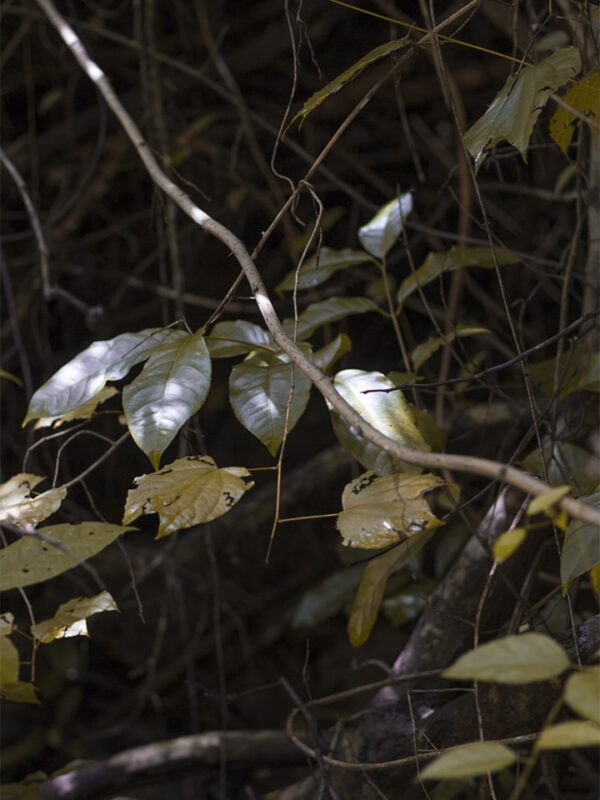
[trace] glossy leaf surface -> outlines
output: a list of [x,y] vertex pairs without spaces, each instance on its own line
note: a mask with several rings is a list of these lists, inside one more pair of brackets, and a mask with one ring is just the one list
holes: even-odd
[[413,207],[413,198],[411,193],[406,193],[394,199],[381,208],[371,220],[359,229],[358,236],[361,244],[367,252],[379,259],[383,260],[400,235],[404,227],[405,221],[412,211]]

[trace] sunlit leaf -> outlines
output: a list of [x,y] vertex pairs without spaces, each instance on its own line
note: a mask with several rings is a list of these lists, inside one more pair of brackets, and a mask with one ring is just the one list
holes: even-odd
[[161,456],[186,421],[201,408],[209,391],[211,379],[211,360],[201,331],[191,335],[183,336],[156,349],[151,355],[140,374],[123,390],[123,405],[129,430],[138,447],[147,455],[155,469],[159,466]]
[[373,301],[363,297],[335,297],[310,304],[299,316],[296,330],[293,319],[284,319],[284,327],[291,336],[295,330],[297,342],[309,338],[319,327],[336,322],[351,315],[372,312],[380,312],[379,307]]
[[410,192],[402,195],[383,206],[370,221],[359,229],[358,236],[361,244],[369,253],[379,259],[384,259],[391,248],[396,242],[404,227],[405,220],[410,214],[413,208],[413,198]]
[[302,124],[308,115],[324,102],[328,97],[336,92],[346,84],[357,76],[370,64],[406,46],[408,42],[405,38],[401,40],[394,40],[383,44],[373,49],[367,53],[346,70],[331,81],[325,86],[313,94],[303,105],[293,118],[290,125],[300,118]]
[[[561,580],[564,586],[568,586],[571,581],[595,567],[600,561],[600,537],[597,526],[591,523],[576,520],[572,520],[566,531],[561,552]],[[579,501],[600,510],[600,491],[591,495],[579,498]]]
[[541,633],[532,632],[519,635],[511,635],[480,646],[464,654],[449,668],[443,673],[444,677],[452,679],[486,681],[508,684],[526,683],[550,679],[557,676],[569,667],[570,663],[566,653],[551,637]]
[[577,714],[600,725],[600,667],[586,667],[583,671],[572,674],[565,683],[564,700]]
[[590,721],[568,721],[555,724],[545,728],[542,732],[536,744],[537,748],[541,750],[583,747],[591,747],[598,748],[600,744],[600,726]]
[[274,350],[276,346],[269,333],[256,324],[241,320],[227,321],[217,323],[212,329],[210,335],[205,338],[206,344],[212,358],[219,358],[239,356],[257,350]]
[[514,763],[517,759],[516,754],[502,743],[489,741],[487,742],[473,742],[452,749],[437,758],[420,771],[420,778],[424,780],[446,780],[472,777],[498,771]]
[[449,332],[443,337],[431,337],[426,340],[415,347],[411,355],[411,360],[414,367],[417,370],[433,355],[437,352],[439,348],[454,341],[455,339],[479,334],[488,334],[492,332],[488,329],[483,327],[457,324],[453,330]]
[[337,250],[326,247],[322,247],[318,253],[305,260],[300,269],[289,272],[276,288],[277,292],[293,291],[295,285],[300,290],[318,286],[325,282],[336,272],[352,266],[358,266],[371,261],[371,257],[363,251],[348,249]]
[[[306,409],[310,394],[311,382],[298,368],[294,367],[287,356],[280,353],[256,353],[232,368],[229,381],[229,395],[231,404],[238,421],[265,445],[271,454],[275,456],[286,434],[292,430]],[[308,347],[304,346],[305,352],[309,352]]]
[[227,513],[254,484],[245,468],[237,467],[217,468],[213,459],[207,456],[193,456],[179,459],[164,467],[158,472],[137,477],[134,481],[136,487],[128,492],[124,511],[123,524],[127,524],[142,515],[156,513],[160,521],[157,538],[170,535],[175,531],[211,521]]
[[501,563],[508,559],[520,547],[527,537],[527,529],[518,527],[500,534],[493,545],[493,553],[494,559],[497,563]]
[[329,343],[313,353],[312,361],[323,371],[327,371],[328,369],[345,355],[352,350],[352,342],[347,334],[343,333],[338,335]]
[[348,598],[356,588],[361,578],[361,572],[356,567],[342,570],[331,575],[303,595],[294,613],[291,626],[295,629],[305,629],[314,627],[339,613],[343,608]]
[[88,419],[92,418],[98,406],[119,393],[114,387],[104,387],[87,402],[67,413],[51,417],[43,417],[39,418],[34,426],[34,430],[40,429],[46,427],[52,427],[57,428],[64,424],[75,420]]
[[510,250],[495,248],[493,252],[490,248],[480,247],[454,246],[447,251],[439,252],[431,252],[420,266],[403,280],[399,288],[397,296],[398,305],[402,306],[407,298],[421,287],[425,286],[444,273],[451,272],[462,268],[471,267],[493,268],[496,262],[500,266],[514,263],[519,261],[519,257]]
[[[600,122],[600,71],[594,71],[586,75],[564,94],[563,101],[569,106],[593,121]],[[580,118],[559,104],[549,123],[549,134],[562,151],[566,154],[574,133],[580,122]]]
[[568,482],[576,496],[591,494],[598,483],[600,474],[600,458],[584,449],[568,442],[557,441],[546,445],[543,450],[544,456],[542,461],[540,449],[533,450],[523,461],[523,467],[533,473],[547,478],[547,483],[551,486],[559,486]]
[[61,416],[78,408],[96,396],[108,381],[115,381],[125,377],[132,367],[148,358],[154,348],[164,343],[187,335],[181,331],[156,328],[133,333],[124,333],[110,340],[95,342],[60,369],[41,387],[33,394],[23,425],[27,424],[32,419]]
[[31,627],[31,633],[35,639],[43,643],[49,643],[56,639],[63,638],[68,638],[81,635],[89,636],[86,622],[87,618],[104,611],[118,611],[116,603],[108,591],[104,591],[94,597],[76,597],[60,605],[54,617],[40,622]]
[[518,150],[526,162],[529,142],[535,124],[543,108],[551,94],[574,77],[581,70],[581,57],[576,47],[567,47],[556,52],[537,64],[524,67],[515,74],[510,76],[485,113],[464,135],[464,143],[474,160],[477,168],[482,164],[490,150],[501,141],[506,140]]
[[337,525],[346,546],[370,549],[378,549],[402,542],[411,537],[442,524],[432,513],[423,495],[444,484],[443,480],[431,474],[409,475],[396,474],[379,477],[373,471],[364,473],[345,487],[342,497],[343,511],[337,516]]
[[74,567],[98,553],[120,536],[133,528],[95,522],[86,522],[72,525],[68,524],[46,526],[38,530],[36,534],[28,535],[0,550],[0,573],[2,577],[0,589],[5,590],[32,585],[48,580]]
[[[392,440],[415,449],[427,451],[431,448],[426,442],[416,426],[413,414],[401,391],[395,389],[394,383],[381,373],[351,369],[338,372],[334,379],[334,386],[341,395],[361,416],[365,421]],[[413,472],[420,469],[398,461],[362,437],[359,431],[349,427],[336,413],[332,411],[332,424],[338,440],[365,468],[372,469],[381,475],[400,471]]]
[[570,486],[558,486],[542,493],[531,500],[528,506],[526,513],[529,517],[539,513],[545,513],[549,515],[553,514],[557,503],[571,491]]
[[7,520],[16,525],[30,525],[35,526],[55,512],[60,506],[67,493],[66,487],[62,486],[49,490],[34,497],[30,496],[33,488],[45,478],[27,473],[21,473],[14,476],[0,486],[0,520]]

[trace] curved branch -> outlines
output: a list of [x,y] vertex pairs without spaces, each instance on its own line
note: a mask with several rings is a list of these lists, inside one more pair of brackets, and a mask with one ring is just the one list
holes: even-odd
[[[56,9],[50,0],[36,0],[88,77],[92,80],[110,108],[117,117],[131,141],[154,183],[196,224],[226,245],[239,263],[251,288],[259,310],[273,339],[292,361],[312,382],[334,409],[355,432],[396,459],[426,468],[473,473],[507,483],[537,497],[551,488],[536,478],[509,465],[475,457],[424,452],[407,447],[390,439],[368,424],[358,413],[335,389],[332,382],[300,349],[284,330],[272,303],[260,274],[242,241],[230,230],[202,210],[162,170],[144,139],[139,129],[118,98],[105,74],[89,56],[77,34]],[[600,525],[600,512],[568,496],[559,502],[560,507],[576,519]]]

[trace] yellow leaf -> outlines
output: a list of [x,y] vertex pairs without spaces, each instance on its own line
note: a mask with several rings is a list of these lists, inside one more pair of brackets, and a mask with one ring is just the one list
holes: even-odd
[[501,563],[510,557],[521,545],[524,541],[527,535],[527,530],[524,528],[515,528],[499,535],[493,546],[493,555],[496,562]]
[[21,473],[14,476],[0,486],[0,520],[7,520],[16,525],[30,525],[35,526],[56,511],[60,506],[67,493],[66,487],[57,487],[35,497],[30,496],[33,488],[45,478],[27,473]]
[[35,693],[35,687],[30,683],[19,681],[19,672],[20,664],[18,651],[10,639],[6,636],[0,636],[0,697],[16,702],[38,703]]
[[565,685],[564,700],[577,714],[600,725],[600,667],[589,667],[580,672],[574,674],[569,677]]
[[14,619],[14,615],[10,612],[6,612],[0,615],[0,636],[6,636],[11,634],[15,627]]
[[543,730],[536,744],[536,749],[559,749],[581,747],[600,747],[600,727],[592,722],[588,721],[566,721],[548,727]]
[[88,617],[103,611],[118,611],[117,606],[113,598],[106,590],[93,597],[80,597],[74,598],[60,606],[53,618],[38,623],[31,628],[32,635],[40,642],[47,643],[59,638],[67,638],[79,635],[88,636],[86,621]]
[[46,427],[52,427],[57,428],[65,423],[80,419],[90,419],[94,414],[98,406],[119,393],[114,387],[104,387],[95,395],[89,400],[71,411],[54,416],[40,417],[34,426],[34,430]]
[[421,779],[430,780],[441,780],[467,778],[500,770],[515,762],[517,757],[513,751],[500,743],[491,741],[489,742],[473,742],[452,749],[437,758],[422,770],[420,774]]
[[[562,98],[566,105],[574,109],[584,116],[599,123],[600,119],[600,71],[596,71],[589,73],[576,83]],[[559,105],[549,123],[549,134],[562,151],[566,154],[574,132],[581,120],[564,106]]]
[[597,599],[600,601],[600,562],[590,569],[588,574],[592,587]]
[[539,513],[545,513],[549,516],[552,516],[554,512],[554,506],[571,491],[570,486],[564,485],[549,490],[534,498],[529,504],[527,511],[527,516],[532,516]]

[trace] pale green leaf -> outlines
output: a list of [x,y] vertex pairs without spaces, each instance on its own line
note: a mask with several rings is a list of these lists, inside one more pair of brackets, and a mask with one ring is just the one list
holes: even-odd
[[308,115],[324,102],[328,97],[336,92],[362,72],[368,65],[406,46],[408,42],[405,38],[401,40],[394,40],[383,44],[373,49],[364,55],[350,67],[312,95],[303,105],[293,118],[290,125],[300,118],[302,124]]
[[0,587],[2,591],[36,584],[50,579],[74,567],[98,553],[120,536],[133,528],[95,522],[85,522],[73,525],[67,524],[46,526],[38,530],[37,534],[25,535],[19,540],[0,550],[0,572],[2,579]]
[[[566,531],[561,552],[561,581],[565,587],[573,580],[593,568],[600,562],[600,536],[597,525],[576,520],[572,520]],[[600,491],[591,495],[579,498],[580,501],[600,510]]]
[[19,667],[20,661],[17,649],[11,640],[8,637],[4,636],[0,638],[0,687],[9,684],[16,683],[19,679]]
[[508,684],[526,683],[550,679],[559,675],[571,665],[565,651],[550,637],[542,633],[531,632],[518,635],[511,635],[480,646],[464,654],[442,674],[448,679],[486,681]]
[[[566,92],[562,99],[569,106],[596,123],[600,122],[600,71],[596,70],[587,74]],[[559,104],[549,123],[549,134],[562,151],[566,154],[574,133],[580,122],[579,118]]]
[[529,517],[539,513],[546,513],[548,516],[553,514],[557,503],[568,494],[571,490],[569,486],[558,486],[546,491],[532,499],[528,506],[526,513]]
[[581,447],[562,441],[545,444],[543,461],[539,449],[534,450],[523,461],[523,467],[533,473],[547,478],[547,483],[551,486],[557,486],[569,483],[573,492],[576,496],[592,494],[599,481],[600,471],[600,458]]
[[217,468],[213,459],[207,456],[193,456],[179,459],[164,467],[158,472],[137,477],[134,481],[136,487],[128,492],[122,524],[126,524],[142,515],[156,513],[160,521],[157,538],[167,536],[178,530],[211,521],[227,513],[254,484],[245,468],[237,467]]
[[485,113],[464,135],[464,143],[474,160],[477,168],[482,164],[490,150],[501,141],[506,140],[518,150],[525,161],[530,138],[535,124],[543,108],[551,94],[574,77],[581,70],[581,56],[576,47],[567,47],[552,54],[538,64],[524,67],[518,70],[517,74],[510,76]]
[[396,474],[379,477],[373,471],[364,473],[346,486],[342,496],[343,511],[337,516],[337,525],[345,546],[369,549],[379,549],[403,542],[407,539],[442,524],[432,513],[423,495],[428,492],[443,485],[443,480],[431,474],[411,475]]
[[485,327],[457,324],[453,330],[449,332],[443,337],[431,337],[426,340],[415,347],[411,355],[411,359],[414,369],[418,370],[429,358],[437,352],[439,348],[454,341],[455,339],[479,334],[488,334],[492,332]]
[[6,636],[10,635],[15,628],[14,615],[10,612],[6,612],[0,615],[0,636]]
[[27,424],[32,419],[61,416],[78,408],[96,396],[108,381],[115,381],[125,377],[132,367],[148,358],[154,348],[164,343],[186,335],[180,331],[157,328],[153,328],[134,333],[124,333],[110,340],[95,342],[60,369],[41,387],[33,394],[23,425]]
[[64,423],[80,419],[90,419],[94,414],[98,406],[119,393],[114,387],[104,387],[87,402],[67,413],[55,416],[43,417],[39,418],[34,426],[35,430],[47,427],[59,428]]
[[566,682],[564,693],[564,699],[571,709],[584,718],[589,719],[600,726],[600,667],[587,667],[583,671],[572,674]]
[[45,478],[27,473],[21,473],[14,476],[0,486],[0,520],[9,521],[16,525],[30,525],[35,526],[55,512],[59,508],[67,493],[66,487],[62,486],[49,490],[34,497],[30,496],[32,489]]
[[299,316],[296,330],[294,320],[290,318],[284,320],[284,327],[290,336],[295,332],[297,341],[308,339],[319,327],[336,322],[351,315],[372,312],[380,312],[379,307],[373,301],[363,297],[335,297],[310,304]]
[[326,371],[341,358],[352,350],[352,343],[350,337],[344,333],[339,334],[329,343],[313,353],[313,361],[322,371]]
[[509,250],[501,248],[495,248],[493,252],[490,248],[478,246],[473,247],[463,246],[454,246],[447,251],[437,252],[431,252],[420,266],[401,282],[397,296],[397,302],[401,307],[407,298],[421,287],[425,286],[444,273],[451,272],[462,268],[471,267],[493,268],[496,262],[500,266],[519,262],[519,256]]
[[[235,414],[240,423],[266,446],[271,455],[275,456],[286,434],[292,430],[306,409],[310,394],[311,382],[302,372],[293,365],[284,353],[256,353],[235,366],[230,373],[229,386],[230,401]],[[309,347],[304,345],[304,349],[308,355]]]
[[447,780],[473,777],[501,770],[517,761],[517,755],[506,746],[498,742],[489,741],[487,742],[474,742],[451,749],[434,760],[421,771],[420,778],[424,780]]
[[359,229],[358,234],[361,245],[372,255],[378,259],[383,260],[400,235],[404,227],[405,221],[412,211],[413,207],[413,199],[412,194],[408,192],[393,200],[381,208],[371,220]]
[[497,563],[501,563],[508,559],[523,543],[527,536],[527,529],[516,527],[499,535],[493,545],[493,553],[494,559]]
[[60,638],[68,638],[80,635],[88,636],[86,620],[91,616],[104,611],[118,611],[116,603],[108,591],[104,591],[94,597],[76,597],[60,605],[54,617],[40,622],[31,627],[31,633],[35,639],[42,643],[48,643]]
[[344,607],[348,598],[358,585],[361,578],[361,571],[355,567],[342,570],[331,575],[303,595],[294,613],[291,626],[295,629],[305,629],[314,627],[339,613]]
[[590,721],[568,721],[555,724],[548,727],[543,730],[536,744],[536,748],[540,750],[557,749],[568,749],[580,747],[600,747],[600,726]]
[[[394,383],[382,373],[351,369],[338,372],[334,379],[334,386],[341,395],[360,415],[365,421],[389,438],[403,445],[416,449],[426,451],[430,448],[417,428],[412,411],[401,391],[395,389]],[[362,437],[359,431],[349,427],[336,413],[332,412],[332,421],[334,430],[339,441],[365,468],[372,469],[382,475],[400,471],[415,472],[418,468],[395,459]]]
[[212,329],[210,335],[205,338],[206,344],[212,358],[221,358],[245,355],[256,350],[274,350],[276,346],[269,333],[256,324],[241,320],[227,321],[217,323]]
[[371,257],[363,251],[348,249],[337,250],[326,247],[322,247],[318,253],[305,260],[300,269],[289,272],[276,288],[277,292],[293,291],[295,286],[300,290],[316,287],[327,281],[335,272],[372,261]]
[[155,469],[159,466],[161,456],[187,420],[201,408],[209,391],[211,379],[211,360],[201,330],[192,335],[186,335],[163,345],[153,352],[139,375],[123,390],[123,405],[129,430],[136,444],[147,455]]

